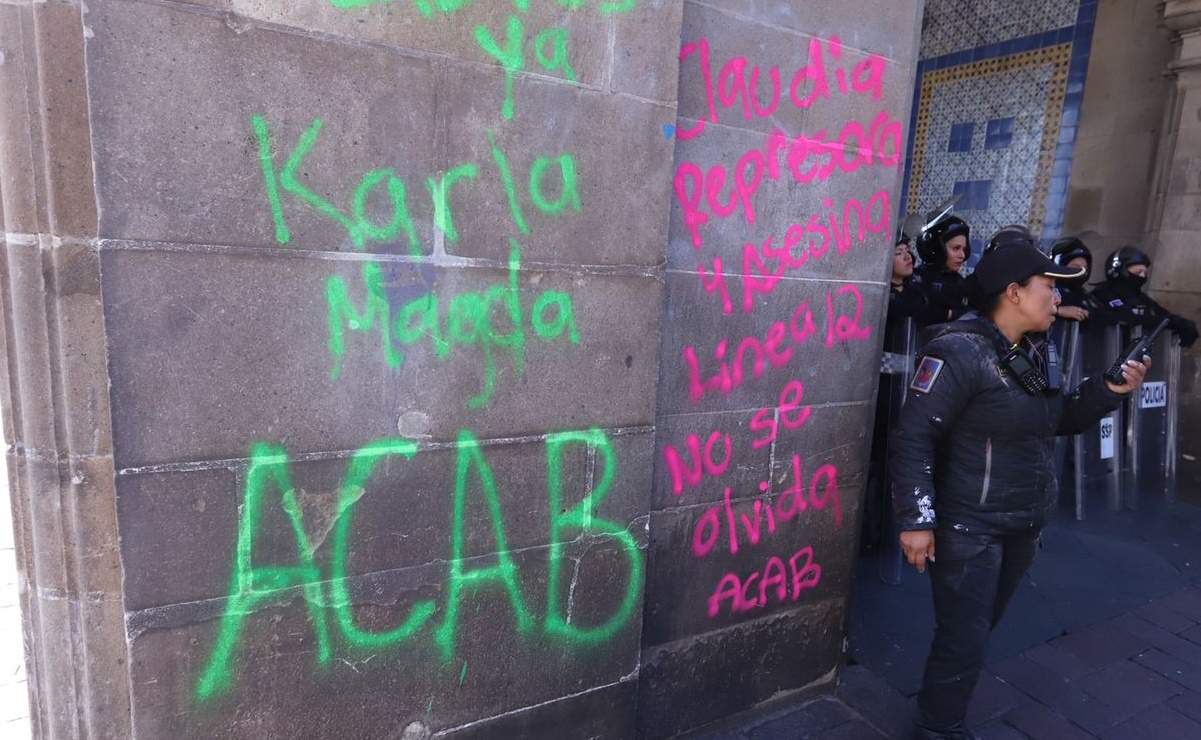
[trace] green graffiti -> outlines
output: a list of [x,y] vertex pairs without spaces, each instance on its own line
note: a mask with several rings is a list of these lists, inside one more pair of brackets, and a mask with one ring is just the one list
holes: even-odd
[[314,145],[323,125],[322,119],[316,118],[301,136],[279,175],[279,180],[284,190],[295,196],[308,205],[341,225],[351,237],[355,247],[359,249],[363,248],[363,235],[350,219],[333,205],[319,196],[296,179],[295,174]]
[[259,147],[260,164],[275,229],[275,237],[278,243],[287,244],[290,240],[291,236],[282,212],[282,205],[278,190],[278,182],[273,168],[268,127],[262,116],[254,115],[252,119],[252,125]]
[[479,169],[474,163],[461,165],[446,172],[441,179],[427,178],[427,189],[434,207],[434,223],[446,236],[452,243],[458,240],[458,234],[454,224],[450,201],[450,193],[455,183],[462,179],[474,179],[478,177]]
[[[489,28],[481,24],[474,26],[472,30],[477,46],[489,57],[499,64],[504,73],[504,93],[500,112],[504,120],[512,119],[515,111],[514,82],[517,74],[524,71],[526,66],[526,37],[524,24],[520,16],[513,14],[506,17],[503,43],[497,39]],[[538,32],[531,44],[534,58],[547,72],[560,72],[565,79],[573,82],[577,79],[569,58],[569,30],[561,27],[551,27]],[[421,15],[430,20],[436,12],[449,15],[473,4],[475,0],[435,0],[436,9],[428,0],[416,0],[416,6]],[[602,15],[631,12],[637,6],[637,0],[615,0],[601,3],[596,7]],[[346,10],[362,8],[373,5],[393,2],[396,0],[329,0],[333,7]],[[558,0],[559,6],[570,11],[579,10],[587,4],[586,0]],[[511,0],[518,13],[527,13],[530,5],[529,0]],[[550,44],[549,54],[546,48]]]
[[[594,429],[584,432],[569,432],[552,435],[547,439],[548,491],[550,518],[550,552],[548,558],[547,604],[544,626],[546,632],[572,642],[599,643],[608,640],[620,630],[633,614],[642,582],[643,564],[642,555],[631,533],[617,522],[596,517],[595,509],[609,492],[616,469],[615,455],[607,438],[601,430]],[[570,624],[563,616],[560,609],[560,579],[563,533],[574,530],[611,536],[620,543],[628,559],[630,568],[626,591],[616,612],[604,623],[596,627],[583,628]],[[581,503],[568,510],[562,506],[562,449],[570,444],[584,444],[598,451],[598,464],[604,465],[600,480]]]
[[514,111],[513,88],[514,75],[524,68],[523,39],[524,33],[523,26],[519,17],[510,15],[507,20],[504,48],[497,44],[490,30],[479,24],[474,29],[474,34],[477,44],[487,53],[500,63],[505,73],[505,92],[502,108],[502,118],[508,120],[512,118]]
[[[355,250],[364,250],[368,242],[391,243],[403,237],[411,256],[421,256],[421,245],[408,203],[408,191],[403,180],[390,168],[372,169],[363,174],[355,187],[348,212],[343,211],[299,180],[298,175],[324,127],[324,122],[316,117],[300,136],[281,170],[276,171],[268,124],[261,115],[252,115],[251,122],[256,141],[265,190],[278,244],[288,244],[293,237],[284,213],[281,190],[342,227]],[[556,157],[538,156],[528,172],[529,197],[541,213],[556,216],[568,210],[579,214],[581,207],[575,158],[570,154],[562,154]],[[481,169],[477,163],[467,162],[425,179],[426,190],[432,207],[434,226],[452,242],[458,241],[460,236],[453,219],[452,197],[456,184],[480,179]],[[505,193],[510,217],[521,235],[530,234],[530,227],[524,214],[515,176],[507,156],[497,143],[494,135],[490,130],[487,134],[491,155]],[[368,214],[369,200],[385,196],[391,214],[384,223],[373,222]],[[559,195],[553,200],[546,196],[548,173],[558,164]]]
[[[563,155],[556,160],[546,157],[539,157],[531,168],[529,178],[529,190],[531,199],[539,210],[548,214],[556,214],[569,207],[577,213],[581,211],[582,207],[577,187],[574,158],[569,155]],[[558,162],[562,185],[558,199],[551,203],[543,193],[543,176],[548,168]]]
[[[330,375],[333,380],[339,379],[343,369],[348,331],[367,333],[378,330],[388,367],[395,371],[402,367],[405,356],[393,343],[409,346],[416,345],[428,338],[438,360],[448,359],[457,345],[478,346],[483,354],[482,388],[479,393],[467,401],[468,408],[480,408],[491,402],[496,386],[496,353],[508,349],[516,375],[522,375],[525,367],[525,317],[518,284],[521,258],[520,244],[511,238],[506,281],[492,285],[482,292],[465,292],[451,298],[446,308],[445,321],[441,318],[442,303],[433,292],[425,293],[401,307],[392,323],[392,310],[384,289],[382,272],[378,263],[364,262],[362,269],[365,297],[362,310],[356,308],[345,279],[335,275],[326,280],[328,344],[333,361]],[[529,315],[529,326],[542,341],[553,341],[564,335],[572,344],[580,344],[571,295],[562,291],[544,290],[533,302]],[[508,332],[497,329],[497,318],[508,320],[512,327]]]
[[[570,341],[574,344],[579,344],[579,338],[574,319],[570,295],[565,293],[547,290],[536,301],[532,309],[531,323],[537,335],[541,338],[548,341],[559,337],[566,328]],[[557,309],[552,323],[545,320],[546,309],[553,306]]]
[[602,14],[611,14],[628,12],[636,8],[637,0],[614,0],[616,1],[602,3],[599,9]]
[[497,145],[493,133],[488,130],[487,135],[493,157],[501,176],[513,221],[523,235],[529,233],[529,228],[525,221],[513,176],[504,153]]
[[[403,230],[408,238],[410,252],[415,255],[420,255],[420,247],[415,229],[408,213],[405,186],[392,169],[376,169],[365,174],[356,188],[352,200],[352,210],[355,220],[355,227],[361,237],[383,242],[391,242]],[[376,226],[370,222],[366,213],[367,200],[371,193],[381,182],[386,182],[389,201],[393,209],[393,219],[385,226]]]
[[[599,4],[598,8],[601,13],[606,14],[627,12],[636,8],[637,0],[610,0]],[[390,4],[397,0],[329,0],[332,6],[341,9],[354,9],[379,4]],[[434,0],[438,12],[450,14],[473,4],[476,0]],[[414,0],[414,4],[422,16],[429,18],[433,17],[435,8],[431,5],[429,0]],[[576,10],[585,6],[589,0],[556,0],[560,6],[569,10]],[[514,5],[520,12],[527,12],[529,8],[529,0],[513,0]]]
[[400,456],[408,461],[418,452],[415,443],[403,440],[386,439],[371,443],[357,451],[352,459],[340,488],[334,536],[330,586],[332,606],[337,623],[346,641],[354,648],[379,650],[403,642],[419,630],[435,611],[434,601],[423,601],[413,605],[407,618],[394,629],[384,632],[372,632],[356,626],[350,607],[351,600],[346,584],[347,555],[353,507],[365,493],[365,487],[377,463],[390,456]]
[[[481,452],[477,438],[469,430],[462,430],[459,435],[451,537],[451,556],[449,570],[447,603],[443,620],[435,634],[435,641],[441,650],[444,661],[450,661],[454,655],[455,636],[459,606],[464,588],[478,589],[494,581],[502,585],[512,607],[518,633],[528,633],[534,626],[533,619],[525,605],[518,581],[519,573],[509,554],[505,535],[502,515],[493,475]],[[496,545],[496,565],[463,571],[463,530],[468,478],[471,468],[475,469],[481,493],[487,506]]]
[[[278,596],[285,589],[300,586],[312,621],[317,643],[316,658],[319,664],[329,663],[332,653],[320,585],[320,572],[314,560],[312,548],[305,534],[300,510],[291,481],[286,452],[281,448],[259,443],[253,447],[246,476],[245,493],[237,539],[235,562],[227,608],[220,622],[216,644],[207,666],[198,679],[196,697],[202,700],[228,690],[231,680],[230,664],[246,617],[263,601]],[[272,482],[279,491],[281,506],[288,517],[297,550],[297,564],[289,566],[255,567],[253,563],[254,542],[258,533],[265,493]]]
[[[368,443],[354,453],[339,484],[328,581],[324,580],[305,530],[291,478],[287,453],[283,448],[260,442],[252,447],[246,477],[229,595],[212,650],[198,677],[193,694],[198,702],[228,693],[234,682],[235,660],[246,620],[269,599],[283,602],[293,588],[303,597],[315,637],[317,667],[329,666],[335,654],[331,626],[339,649],[380,652],[414,639],[440,610],[431,599],[410,604],[407,614],[395,627],[376,632],[359,627],[353,615],[348,570],[354,510],[380,463],[396,457],[402,465],[412,461],[420,450],[412,441],[386,438]],[[643,580],[645,558],[630,532],[618,522],[598,517],[595,510],[611,490],[618,461],[604,432],[592,429],[551,434],[546,440],[547,494],[549,513],[547,603],[540,634],[546,639],[581,648],[601,643],[617,634],[632,619]],[[466,428],[458,433],[444,608],[431,638],[447,662],[452,661],[466,600],[487,597],[480,591],[499,590],[513,611],[515,632],[533,640],[538,623],[523,597],[520,571],[509,550],[497,482],[476,435]],[[628,580],[614,613],[599,626],[580,626],[563,614],[561,580],[564,545],[575,532],[615,539],[628,559]],[[255,565],[253,556],[270,490],[278,490],[278,504],[286,516],[296,548],[294,564]],[[578,505],[570,506],[563,500],[564,452],[569,445],[584,445],[595,451],[600,480]],[[465,559],[466,533],[476,523],[468,518],[469,493],[484,503],[483,526],[490,526],[495,548],[495,565],[472,567]],[[460,670],[460,684],[466,679],[466,662]]]
[[[560,70],[568,81],[576,81],[576,77],[568,58],[568,46],[569,33],[567,29],[559,28],[550,28],[539,33],[534,42],[534,47],[536,58],[541,65],[549,71]],[[551,56],[545,56],[545,46],[547,41],[553,42],[553,51]]]
[[390,334],[391,326],[391,308],[384,291],[382,273],[379,263],[363,262],[362,274],[366,295],[366,303],[362,312],[356,310],[350,296],[345,280],[339,276],[331,276],[326,280],[327,324],[329,335],[328,347],[334,360],[330,375],[334,381],[340,376],[345,352],[344,328],[360,332],[368,332],[378,326],[387,365],[394,370],[399,369],[403,362],[403,355],[393,347]]

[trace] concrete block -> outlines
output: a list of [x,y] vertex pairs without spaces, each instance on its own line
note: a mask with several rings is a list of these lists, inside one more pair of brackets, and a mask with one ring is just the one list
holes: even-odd
[[752,707],[761,702],[814,684],[831,674],[840,657],[841,611],[828,602],[748,622],[700,637],[644,651],[639,690],[639,733],[646,738],[661,738]]
[[81,30],[81,5],[64,2],[47,2],[31,5],[37,31],[38,89],[32,92],[40,104],[39,114],[45,154],[43,184],[49,230],[59,237],[94,237],[97,232],[96,198],[93,188],[92,153],[89,119],[87,80],[84,65],[84,35]]
[[485,740],[498,737],[519,737],[534,740],[555,740],[634,737],[636,733],[635,716],[637,685],[635,681],[624,680],[615,684],[598,688],[581,695],[567,697],[525,710],[476,723],[462,729],[447,732],[446,736],[455,740]]
[[[282,5],[265,0],[230,0],[233,11],[244,20],[276,23],[306,31],[333,35],[354,42],[366,42],[402,50],[413,55],[445,57],[494,68],[490,84],[471,93],[489,100],[491,117],[499,119],[504,93],[503,71],[500,63],[477,43],[474,28],[487,28],[500,48],[506,48],[509,17],[520,21],[524,73],[566,80],[566,75],[561,69],[550,69],[538,62],[536,46],[539,35],[551,29],[565,29],[569,63],[578,83],[597,88],[603,80],[610,33],[608,17],[598,12],[593,3],[573,12],[558,3],[530,3],[527,12],[518,12],[511,3],[467,2],[454,12],[435,12],[426,18],[413,3],[374,2],[357,8],[338,8],[327,2],[310,2]],[[543,57],[553,59],[554,36],[543,37]],[[515,97],[515,120],[523,121],[520,94]],[[668,18],[656,18],[652,21],[661,29],[667,27]]]
[[55,245],[42,256],[47,270],[47,289],[54,298],[53,320],[58,343],[55,374],[60,396],[58,402],[63,408],[65,444],[72,454],[109,456],[112,448],[111,421],[107,383],[107,346],[102,305],[98,254],[94,245],[63,242]]
[[45,211],[38,202],[39,191],[34,181],[35,173],[39,171],[34,158],[35,149],[30,142],[39,140],[41,133],[40,120],[30,98],[28,80],[37,76],[36,44],[32,43],[35,36],[32,6],[7,4],[0,8],[0,47],[5,50],[5,63],[0,66],[0,107],[5,113],[0,119],[0,192],[5,230],[13,234],[34,234],[45,230],[46,220]]
[[[723,316],[720,294],[706,292],[698,275],[672,272],[667,276],[669,319],[663,326],[665,351],[661,376],[665,389],[660,402],[660,414],[690,413],[776,407],[781,405],[781,393],[790,381],[800,381],[803,387],[802,404],[815,405],[832,402],[863,402],[875,397],[876,374],[860,373],[856,369],[872,365],[880,350],[873,320],[882,314],[884,286],[789,279],[781,279],[770,294],[756,293],[751,314],[743,312],[741,281],[727,283],[733,305],[731,314]],[[716,385],[697,400],[691,390],[692,365],[685,348],[693,347],[699,381],[702,385],[720,372],[723,363],[729,366],[731,379],[741,343],[754,337],[742,354],[742,383],[723,394]],[[783,322],[783,336],[776,344],[775,355],[788,360],[775,368],[765,353],[760,377],[754,377],[755,342],[762,346],[768,341],[774,325]],[[806,317],[811,315],[813,332],[807,331]],[[795,314],[797,327],[795,336],[790,328]],[[726,342],[724,355],[719,359],[722,340]]]
[[[535,617],[529,635],[517,634],[511,605],[499,586],[482,586],[462,596],[452,658],[445,659],[432,638],[443,617],[446,593],[439,585],[397,590],[403,572],[397,571],[356,597],[354,616],[361,629],[381,630],[395,626],[408,613],[414,598],[437,598],[439,612],[408,640],[382,649],[356,650],[335,639],[330,660],[324,664],[317,658],[315,634],[301,598],[281,606],[265,606],[244,620],[226,691],[196,700],[195,683],[207,666],[217,623],[186,614],[178,623],[135,633],[131,640],[135,731],[157,737],[167,733],[212,737],[327,736],[340,733],[366,737],[385,736],[416,721],[436,731],[615,683],[637,666],[638,606],[627,626],[606,642],[590,646],[539,637],[545,600],[545,553],[541,548],[513,553],[524,598]],[[602,614],[592,612],[593,595],[586,589],[579,591],[572,624],[599,624],[612,612],[617,597],[611,590]],[[417,581],[445,576],[427,571]],[[600,585],[625,587],[615,579]]]
[[768,0],[733,0],[722,7],[733,16],[801,34],[826,38],[837,36],[845,46],[880,54],[891,59],[906,60],[916,56],[917,26],[920,19],[920,4],[914,0],[892,3],[886,6],[866,0],[854,0],[842,4],[816,5],[799,2],[772,2]]
[[14,415],[11,441],[21,443],[25,448],[51,454],[56,448],[53,425],[53,393],[49,365],[52,354],[46,323],[46,287],[39,241],[9,238],[4,245],[6,253],[4,276],[6,280],[6,341],[13,352],[10,356],[15,358],[8,368],[9,383],[14,392],[11,401],[21,412]]
[[[123,540],[126,601],[131,610],[227,597],[235,567],[240,520],[246,520],[246,471],[215,470],[121,476],[119,503],[122,530],[143,534]],[[424,565],[441,567],[452,557],[457,453],[452,448],[420,451],[410,461],[398,456],[380,461],[351,511],[346,556],[347,573],[355,577]],[[517,551],[548,544],[551,536],[545,444],[486,444],[481,450],[493,478],[506,550]],[[332,575],[340,488],[348,474],[349,459],[290,462],[289,473],[314,560],[326,578]],[[632,530],[644,510],[650,440],[646,434],[641,441],[619,436],[614,442],[616,474],[611,488],[593,511],[594,516]],[[263,490],[251,560],[256,567],[297,562],[298,545],[275,485]],[[499,543],[476,466],[468,469],[462,532],[462,557],[479,558],[496,554]],[[603,473],[599,453],[591,461],[584,445],[571,445],[562,450],[561,508],[576,507]],[[575,541],[582,532],[571,527],[558,534],[561,542]],[[180,541],[204,542],[203,548],[180,548]]]
[[[444,243],[448,254],[504,260],[509,248],[507,237],[517,238],[528,261],[557,263],[654,266],[662,263],[662,236],[667,222],[671,177],[672,143],[664,139],[661,128],[676,119],[670,106],[529,78],[517,81],[516,92],[526,118],[520,125],[501,125],[487,97],[453,96],[442,104],[448,148],[445,170],[469,161],[480,163],[480,177],[456,186],[451,197],[457,241]],[[580,210],[568,205],[556,213],[544,213],[533,200],[535,187],[543,200],[556,205],[564,193],[561,156],[572,156]],[[520,232],[513,216],[490,141],[494,141],[511,171],[528,235]],[[462,68],[454,80],[455,86],[474,90],[487,89],[486,73]]]
[[[496,376],[488,396],[485,346],[457,343],[443,359],[428,336],[417,344],[395,346],[406,354],[399,369],[390,368],[378,324],[368,332],[345,331],[343,362],[336,380],[327,324],[326,283],[331,276],[343,277],[356,311],[363,311],[365,286],[360,262],[117,250],[102,252],[107,312],[118,467],[215,458],[242,458],[254,441],[284,442],[290,451],[354,450],[369,440],[401,433],[415,439],[452,441],[460,428],[470,428],[481,438],[540,434],[593,426],[628,427],[652,422],[657,346],[646,343],[658,324],[662,288],[651,278],[519,270],[518,279],[525,340],[524,372],[517,374],[510,348],[490,342]],[[381,284],[395,318],[407,304],[430,292],[437,296],[441,336],[446,336],[449,304],[457,296],[508,284],[507,272],[489,268],[452,269],[393,262],[380,264]],[[572,344],[567,327],[545,341],[531,327],[530,309],[545,291],[569,292],[580,344]],[[496,337],[510,337],[514,324],[493,310]],[[474,398],[486,400],[483,413],[467,404]],[[554,327],[553,306],[540,314]],[[281,394],[283,376],[292,390]]]
[[[315,38],[256,27],[249,28],[178,8],[104,0],[90,5],[85,21],[92,34],[87,46],[89,88],[94,96],[91,111],[102,237],[191,243],[280,246],[261,160],[260,132],[267,140],[289,248],[355,251],[351,231],[298,196],[325,201],[349,220],[356,189],[370,170],[391,169],[404,183],[413,228],[424,251],[431,249],[431,210],[423,184],[435,170],[436,74],[431,60],[402,56],[376,47],[329,43]],[[289,191],[282,176],[306,131],[314,140],[295,170],[296,187]],[[387,224],[392,214],[379,190],[363,209],[373,225]],[[410,253],[402,228],[396,236],[362,244],[373,251]],[[255,132],[254,116],[260,116],[265,131]],[[181,34],[194,41],[183,46],[175,42]],[[205,101],[203,106],[180,105],[178,101]]]
[[[857,530],[852,528],[858,508],[858,489],[840,489],[843,507],[841,525],[837,524],[832,505],[820,511],[810,504],[804,512],[793,514],[793,497],[749,498],[711,506],[682,507],[652,514],[643,646],[654,646],[717,631],[749,621],[828,601],[842,603],[843,595],[849,592],[854,561],[852,548]],[[768,501],[772,504],[773,518],[766,515]],[[730,517],[736,530],[731,536]],[[740,597],[731,595],[740,588]]]
[[[882,280],[895,234],[895,196],[901,165],[862,167],[850,173],[835,170],[825,181],[799,182],[788,165],[789,146],[775,152],[779,163],[778,178],[773,180],[765,168],[756,190],[747,197],[748,206],[739,204],[733,179],[738,171],[738,162],[749,153],[771,151],[765,135],[715,126],[700,137],[677,145],[674,176],[684,190],[684,200],[673,190],[667,267],[696,273],[700,266],[712,273],[714,259],[720,257],[724,271],[735,275],[752,270],[791,277]],[[721,177],[719,167],[724,168],[727,183],[713,197],[696,194],[698,178]],[[829,155],[810,157],[800,169],[805,176],[812,170],[828,167]],[[795,263],[780,267],[778,258],[769,253],[768,248],[782,253],[786,248]],[[708,219],[693,230],[685,221],[690,210]],[[748,163],[742,176],[747,183],[754,183],[756,166]],[[747,243],[763,264],[744,262]],[[714,206],[735,209],[723,218]]]
[[613,91],[674,105],[677,98],[678,75],[679,33],[685,3],[680,0],[640,0],[631,11],[611,16],[614,29],[612,51],[610,87]]

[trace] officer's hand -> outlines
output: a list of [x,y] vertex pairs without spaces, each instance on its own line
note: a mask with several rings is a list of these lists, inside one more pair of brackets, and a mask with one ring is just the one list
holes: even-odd
[[1064,306],[1062,305],[1057,308],[1056,315],[1059,317],[1077,321],[1083,321],[1087,320],[1089,316],[1088,311],[1083,308],[1076,306]]
[[1147,371],[1151,365],[1151,358],[1144,355],[1142,362],[1128,361],[1124,364],[1122,373],[1127,382],[1118,386],[1106,380],[1106,385],[1112,392],[1123,395],[1133,392],[1141,385]]
[[901,545],[908,562],[914,566],[920,573],[924,573],[927,558],[933,563],[935,551],[934,534],[929,529],[921,531],[906,531],[901,533],[900,538]]

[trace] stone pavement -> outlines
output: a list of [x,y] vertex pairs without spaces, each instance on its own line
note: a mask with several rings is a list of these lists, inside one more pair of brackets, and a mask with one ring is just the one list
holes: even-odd
[[[1064,515],[1046,530],[1042,551],[992,641],[989,658],[968,716],[970,727],[987,740],[1070,740],[1091,738],[1152,740],[1201,739],[1201,507],[1147,500],[1139,511],[1109,512],[1095,505],[1082,523]],[[906,567],[900,586],[887,586],[876,577],[878,560],[862,558],[851,618],[851,666],[845,667],[837,692],[768,714],[740,718],[701,737],[764,740],[907,738],[933,620],[927,579]]]

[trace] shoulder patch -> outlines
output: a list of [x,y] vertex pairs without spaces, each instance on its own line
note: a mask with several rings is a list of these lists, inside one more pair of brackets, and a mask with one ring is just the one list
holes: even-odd
[[910,386],[912,390],[923,393],[929,393],[935,383],[945,364],[944,360],[929,355],[922,357]]

